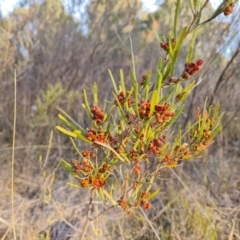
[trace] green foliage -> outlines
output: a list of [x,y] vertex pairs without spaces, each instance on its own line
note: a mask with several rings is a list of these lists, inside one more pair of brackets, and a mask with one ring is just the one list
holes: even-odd
[[[156,77],[153,81],[150,72],[140,78],[136,75],[135,60],[133,52],[132,43],[130,38],[132,60],[132,69],[130,73],[131,84],[130,88],[127,87],[125,78],[122,70],[120,70],[119,85],[109,69],[109,73],[114,91],[112,98],[108,102],[107,110],[102,110],[99,106],[98,91],[97,82],[92,85],[93,104],[91,106],[86,89],[83,90],[84,102],[83,107],[91,123],[91,128],[84,131],[75,128],[75,124],[66,116],[59,115],[60,120],[67,126],[69,130],[57,126],[58,130],[70,137],[78,138],[90,146],[80,153],[73,141],[74,147],[80,156],[80,160],[73,160],[71,165],[62,160],[61,166],[78,179],[82,188],[95,190],[102,199],[108,199],[114,205],[120,206],[126,214],[131,214],[134,209],[142,206],[146,209],[150,208],[149,200],[158,195],[159,189],[152,191],[153,182],[161,173],[162,169],[176,167],[184,161],[199,157],[206,148],[213,143],[215,137],[221,129],[220,121],[223,114],[219,114],[219,104],[215,107],[212,114],[212,106],[207,109],[207,100],[202,112],[198,108],[195,123],[189,123],[188,128],[185,132],[181,124],[175,132],[170,129],[184,110],[184,103],[190,93],[195,86],[192,77],[201,69],[203,62],[202,58],[194,62],[192,60],[196,30],[201,23],[201,14],[204,7],[200,7],[200,1],[194,1],[194,18],[188,27],[183,27],[177,37],[177,21],[181,5],[181,1],[177,1],[174,22],[174,39],[171,33],[159,44],[165,52],[165,57],[160,57],[156,72]],[[194,32],[186,63],[181,64],[185,66],[182,74],[177,77],[173,77],[180,50],[186,38],[192,32]],[[121,179],[113,180],[114,172],[120,173]],[[181,84],[181,82],[192,79],[190,83]],[[118,199],[114,199],[117,193],[122,193]],[[157,39],[161,39],[158,35]]]

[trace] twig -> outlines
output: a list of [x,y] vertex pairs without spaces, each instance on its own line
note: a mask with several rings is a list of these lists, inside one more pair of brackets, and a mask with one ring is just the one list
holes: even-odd
[[84,238],[86,234],[88,227],[89,224],[91,220],[91,215],[92,205],[94,193],[94,189],[92,189],[91,192],[90,198],[89,202],[88,211],[87,217],[85,225],[83,229],[83,232],[80,240],[84,240]]
[[192,32],[192,31],[195,27],[192,29],[192,27],[193,25],[200,16],[203,10],[207,4],[208,4],[209,0],[206,0],[202,7],[200,9],[196,14],[194,14],[192,22],[190,24],[190,26],[189,26],[187,31],[186,34],[187,35]]

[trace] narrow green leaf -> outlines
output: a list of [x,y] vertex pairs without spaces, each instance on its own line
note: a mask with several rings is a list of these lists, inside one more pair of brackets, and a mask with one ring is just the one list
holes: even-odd
[[187,29],[189,28],[185,27],[182,29],[182,30],[178,39],[176,42],[174,54],[173,63],[175,63],[177,58],[182,44],[185,37],[186,37]]
[[158,79],[155,83],[154,90],[152,94],[151,102],[150,115],[151,116],[153,115],[155,108],[156,104],[158,104],[159,100],[161,97],[161,91],[163,76],[162,78],[162,73],[160,72],[158,72]]
[[97,106],[98,102],[98,87],[96,82],[94,82],[93,87],[93,92],[94,102]]
[[177,26],[178,18],[180,7],[180,2],[182,1],[178,0],[177,0],[176,5],[176,7],[174,17],[174,26],[173,24],[174,32],[174,39],[177,39]]
[[102,187],[101,189],[100,187],[97,191],[97,193],[99,197],[102,201],[105,201],[105,197],[103,191]]
[[125,159],[122,157],[109,145],[101,142],[95,141],[95,143],[104,147],[108,149],[114,153],[117,157],[117,158],[123,162],[131,162],[127,159]]
[[130,44],[131,49],[132,63],[132,68],[134,75],[136,81],[136,74],[135,67],[135,63],[133,49],[132,40],[130,35],[129,34]]
[[62,159],[59,164],[60,164],[61,167],[71,175],[78,178],[78,175],[76,174],[72,171],[72,167],[68,162],[63,159]]
[[159,194],[160,190],[161,189],[158,189],[152,193],[149,197],[148,200],[151,200],[152,199]]
[[67,182],[67,185],[71,187],[77,188],[81,188],[81,186],[70,182]]
[[212,134],[211,139],[214,139],[217,134],[222,130],[222,126],[217,126],[214,130]]
[[136,80],[136,77],[133,71],[131,71],[132,89],[133,87],[134,99],[135,109],[138,116],[139,116],[138,106],[139,104],[139,91],[138,84]]
[[71,121],[71,123],[75,125],[76,127],[76,128],[80,129],[85,132],[87,131],[84,129],[73,119],[63,110],[59,107],[56,107],[57,110],[62,113],[65,117]]
[[194,30],[191,40],[191,42],[189,48],[188,54],[187,56],[187,60],[186,60],[188,63],[193,61],[193,51],[196,38],[197,34],[197,30]]
[[216,104],[213,115],[213,119],[216,119],[219,111],[220,105],[218,104]]
[[155,178],[155,176],[153,175],[150,180],[150,182],[148,188],[147,187],[146,192],[150,192],[151,189],[153,185],[153,182]]
[[73,132],[69,131],[59,126],[56,126],[56,127],[58,130],[66,135],[68,135],[68,136],[76,138],[78,136]]
[[92,119],[92,116],[89,103],[87,96],[86,90],[85,89],[83,90],[84,100],[85,104],[82,104],[82,105],[91,119]]
[[92,142],[88,140],[85,136],[83,136],[79,130],[75,130],[74,133],[78,136],[76,137],[83,141],[89,144],[92,144]]
[[223,114],[222,112],[215,123],[215,126],[212,131],[214,132],[219,126],[222,118],[224,116],[225,112],[223,112]]
[[77,129],[74,125],[69,122],[65,117],[60,114],[58,114],[58,118],[63,122],[70,128],[73,130]]
[[113,86],[116,93],[117,95],[118,91],[117,88],[116,83],[112,74],[109,68],[108,70]]
[[74,148],[78,154],[82,157],[83,157],[76,145],[73,139],[70,137],[71,142],[74,147]]
[[122,88],[124,95],[126,95],[126,91],[124,77],[123,71],[121,68],[120,73],[120,80]]
[[174,48],[172,40],[172,36],[173,35],[169,34],[169,39],[168,44],[169,42],[169,48],[168,52],[171,58],[172,60],[174,56]]
[[102,189],[102,190],[105,195],[115,207],[116,206],[119,205],[117,203],[108,192],[104,189]]

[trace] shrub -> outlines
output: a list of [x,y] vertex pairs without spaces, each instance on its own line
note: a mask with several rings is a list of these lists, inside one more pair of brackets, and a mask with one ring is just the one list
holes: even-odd
[[[57,126],[58,130],[69,136],[74,147],[79,157],[70,162],[61,160],[61,166],[76,178],[79,184],[70,183],[71,186],[87,189],[91,192],[88,215],[82,237],[84,238],[90,219],[93,198],[97,196],[104,201],[109,200],[111,205],[96,217],[92,217],[93,220],[117,205],[130,216],[136,208],[142,207],[146,210],[151,208],[150,200],[158,194],[159,189],[152,189],[154,181],[161,176],[161,169],[176,167],[183,162],[199,157],[204,150],[214,142],[214,138],[221,130],[220,121],[224,113],[219,114],[219,105],[214,106],[208,106],[206,101],[202,110],[196,108],[196,121],[188,124],[187,129],[183,129],[180,124],[175,132],[171,128],[184,111],[184,104],[189,94],[202,80],[200,75],[205,62],[200,58],[196,59],[194,55],[194,43],[197,30],[212,20],[221,13],[228,16],[233,10],[235,4],[231,1],[224,1],[209,19],[201,22],[201,14],[208,1],[201,5],[200,1],[190,1],[193,17],[188,27],[183,27],[178,34],[177,28],[178,16],[180,9],[180,0],[177,0],[175,8],[175,15],[172,33],[165,37],[160,37],[156,34],[162,53],[157,66],[155,79],[150,71],[140,77],[136,75],[133,50],[132,51],[132,69],[130,75],[131,87],[127,88],[124,73],[120,69],[119,81],[115,80],[110,70],[109,72],[113,87],[113,93],[112,98],[104,103],[102,99],[98,100],[98,87],[95,82],[92,87],[92,99],[90,100],[85,90],[83,90],[84,100],[83,108],[91,121],[91,125],[87,130],[80,126],[62,110],[58,117],[66,125],[68,129]],[[186,61],[182,63],[182,72],[179,76],[174,75],[175,66],[183,43],[188,35],[192,38]],[[83,142],[83,149],[79,150],[76,145],[75,138]],[[194,81],[198,77],[198,82]]]

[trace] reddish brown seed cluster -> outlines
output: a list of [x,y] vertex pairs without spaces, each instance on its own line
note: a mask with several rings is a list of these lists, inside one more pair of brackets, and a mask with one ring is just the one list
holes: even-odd
[[125,212],[129,215],[132,215],[132,213],[130,209],[129,210],[129,205],[127,201],[122,198],[117,201],[118,204],[123,210]]
[[[105,132],[101,130],[98,130],[88,129],[86,136],[86,138],[90,141],[95,142],[95,141],[97,142],[106,143],[110,142],[116,145],[117,143],[117,138],[108,133]],[[96,146],[98,146],[97,144]],[[93,155],[92,156],[93,158]]]
[[84,157],[91,158],[89,157],[95,158],[96,157],[96,153],[91,152],[91,151],[87,149],[83,151],[82,152],[82,156]]
[[145,83],[147,79],[147,77],[148,76],[144,75],[143,74],[142,79],[140,83],[140,84],[142,87]]
[[163,160],[165,164],[171,164],[173,160],[170,155],[171,154],[166,153]]
[[121,106],[124,107],[124,104],[127,100],[129,108],[133,103],[134,102],[131,96],[129,96],[129,92],[126,92],[125,96],[123,91],[122,91],[118,94],[117,98],[118,100],[119,101],[115,100],[115,105],[117,105],[118,107],[119,102]]
[[135,150],[131,149],[129,155],[130,159],[134,162],[136,162],[136,163],[140,161],[139,156],[137,152]]
[[109,171],[109,165],[105,162],[104,162],[98,171],[100,173],[107,173],[105,172]]
[[80,186],[83,188],[88,188],[92,186],[95,190],[103,187],[106,185],[106,181],[103,175],[99,174],[97,174],[97,176],[93,178],[90,176],[86,176],[88,177],[79,180]]
[[112,136],[111,134],[108,135],[108,139],[112,144],[116,145],[118,142],[117,143],[117,138]]
[[206,129],[204,129],[203,132],[203,138],[206,142],[210,140],[212,136],[212,134],[210,130]]
[[82,163],[81,165],[80,161],[74,159],[73,161],[72,159],[72,164],[73,172],[77,174],[79,174],[81,172],[82,168]]
[[176,146],[174,150],[175,161],[176,160],[188,159],[190,156],[190,151],[188,147],[184,145],[180,146]]
[[196,143],[191,145],[191,149],[193,152],[192,151],[192,156],[198,156],[200,152],[201,152],[213,143],[213,141],[205,141],[207,142],[200,143]]
[[149,152],[154,155],[158,155],[160,152],[161,148],[164,144],[166,141],[166,136],[164,135],[161,136],[157,138],[155,138],[149,143],[148,150]]
[[104,120],[104,113],[98,106],[94,105],[91,107],[91,113],[93,114],[93,118],[96,122],[97,124],[101,124]]
[[195,74],[200,70],[203,63],[203,61],[204,60],[201,59],[197,60],[194,64],[194,62],[189,63],[185,63],[185,69],[181,77],[184,79],[189,79],[191,75],[194,75]]
[[149,196],[150,198],[150,193],[148,192],[142,192],[141,195],[139,202],[139,204],[143,206],[145,208],[143,209],[149,210],[151,207],[151,205],[148,201]]
[[157,122],[161,124],[166,122],[170,120],[174,115],[174,113],[170,112],[169,111],[169,106],[166,102],[165,104],[157,104],[155,107],[155,112],[154,114],[157,121]]
[[[169,49],[169,37],[167,41],[168,42],[162,42],[161,41],[160,46],[163,50],[168,51]],[[176,44],[175,40],[173,39],[171,39],[172,44],[173,48]]]
[[107,143],[108,141],[108,139],[106,135],[103,131],[99,130],[95,131],[97,130],[89,129],[87,132],[86,138],[90,141],[95,142],[93,141],[97,141],[103,143]]
[[229,15],[233,12],[235,5],[233,2],[229,4],[229,5],[225,7],[224,11],[224,15],[227,16]]
[[128,124],[132,123],[136,118],[136,116],[137,115],[128,113],[124,116],[127,118],[128,122]]
[[81,187],[84,188],[89,188],[92,183],[92,179],[91,176],[89,176],[83,179],[80,179],[79,182]]
[[138,174],[136,173],[140,173],[141,169],[141,166],[138,164],[136,164],[133,169],[133,171],[132,169],[133,173]]
[[92,180],[92,184],[94,188],[94,189],[98,189],[104,187],[106,183],[106,181],[103,175],[99,174],[97,174],[96,178],[93,178]]
[[81,162],[77,160],[72,160],[72,164],[73,172],[77,174],[78,174],[82,171],[86,173],[91,173],[93,169],[93,168],[89,160],[87,159],[83,159],[82,162]]
[[139,102],[139,106],[140,110],[139,111],[140,117],[144,119],[144,118],[148,118],[149,116],[151,105],[151,104],[150,100],[142,100],[140,104]]
[[[203,132],[200,131],[202,130],[198,128],[189,135],[190,139],[193,144],[193,149],[199,151],[200,151],[201,148],[202,150],[214,142],[210,139],[212,139],[212,129],[215,122],[216,121],[212,118],[209,118],[208,113],[206,112],[203,113],[204,116],[202,117],[202,113],[201,115],[199,107],[196,115],[196,119],[201,123],[202,121],[201,117],[202,118],[204,118],[205,120]],[[199,145],[203,144],[202,145],[202,146]]]

